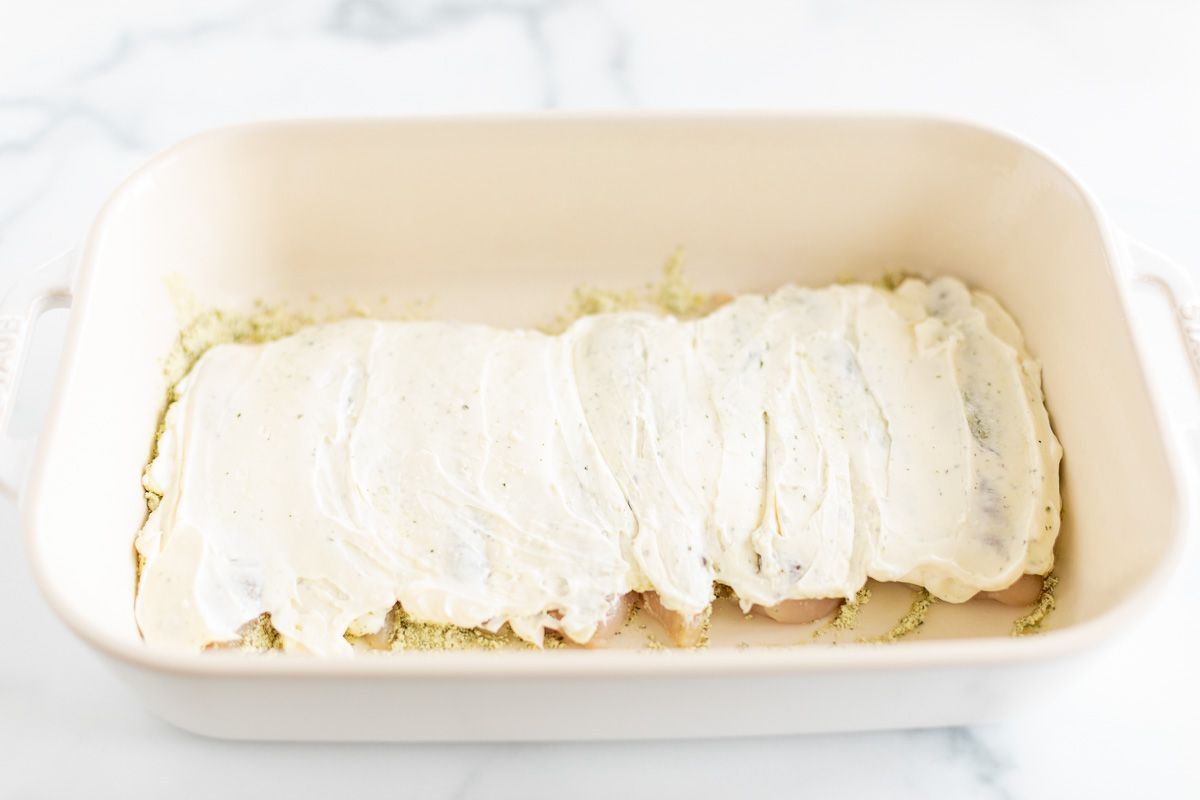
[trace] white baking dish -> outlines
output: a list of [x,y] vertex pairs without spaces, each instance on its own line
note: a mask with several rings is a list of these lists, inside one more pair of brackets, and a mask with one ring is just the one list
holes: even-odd
[[[943,120],[887,117],[626,117],[274,123],[205,134],[167,151],[131,177],[104,207],[77,259],[60,261],[9,296],[0,325],[0,387],[7,401],[32,319],[48,301],[71,303],[71,321],[62,369],[22,502],[31,560],[45,595],[66,623],[108,660],[158,714],[187,729],[225,737],[296,739],[536,739],[732,735],[948,724],[990,719],[1054,689],[1087,650],[1135,620],[1176,555],[1188,513],[1175,437],[1166,435],[1130,329],[1127,288],[1136,275],[1168,281],[1180,303],[1196,297],[1185,272],[1114,233],[1088,194],[1054,161],[1005,135]],[[134,625],[132,537],[146,514],[139,484],[165,390],[160,363],[178,328],[164,278],[178,274],[205,306],[244,307],[255,298],[284,301],[436,297],[436,316],[525,326],[548,318],[578,284],[642,285],[675,246],[686,245],[690,275],[703,287],[726,291],[767,290],[787,282],[820,285],[848,276],[870,279],[895,268],[956,275],[994,294],[1014,313],[1044,368],[1046,397],[1065,451],[1059,606],[1042,635],[1013,639],[992,605],[939,606],[919,635],[894,645],[754,646],[779,637],[778,626],[723,627],[707,651],[599,651],[410,653],[342,660],[209,654],[186,657],[145,648]],[[5,474],[12,487],[19,443],[8,442]]]

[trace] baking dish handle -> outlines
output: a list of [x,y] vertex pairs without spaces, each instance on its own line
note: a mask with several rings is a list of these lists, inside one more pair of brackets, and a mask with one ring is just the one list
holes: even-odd
[[18,497],[35,440],[34,436],[12,437],[8,430],[31,335],[38,318],[48,309],[70,307],[72,296],[71,287],[76,261],[75,254],[69,251],[18,279],[0,299],[0,492],[15,501]]
[[1184,344],[1188,361],[1198,385],[1200,387],[1200,289],[1195,275],[1182,265],[1129,235],[1122,235],[1135,280],[1159,286],[1166,294],[1174,312]]

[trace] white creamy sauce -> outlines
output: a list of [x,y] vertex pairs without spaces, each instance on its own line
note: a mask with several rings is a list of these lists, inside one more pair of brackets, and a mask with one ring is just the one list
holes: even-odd
[[745,607],[802,598],[852,597],[868,578],[916,583],[952,603],[1050,569],[1059,523],[1058,446],[1043,406],[1039,365],[1025,352],[1017,326],[995,302],[952,279],[906,282],[894,292],[863,286],[782,289],[767,297],[745,295],[701,320],[686,322],[633,311],[582,318],[559,337],[449,322],[350,321],[316,326],[267,345],[221,345],[207,352],[180,385],[144,483],[163,498],[136,539],[145,561],[136,602],[137,620],[148,643],[188,650],[238,638],[238,628],[266,611],[290,650],[323,654],[350,653],[344,632],[376,629],[397,600],[414,619],[496,630],[507,622],[520,637],[539,643],[547,627],[586,642],[626,592],[656,590],[664,606],[687,616],[703,613],[712,601],[714,580],[731,587]]

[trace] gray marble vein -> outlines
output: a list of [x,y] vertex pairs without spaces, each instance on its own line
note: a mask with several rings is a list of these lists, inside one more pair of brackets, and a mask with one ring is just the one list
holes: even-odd
[[108,50],[94,60],[83,65],[71,75],[71,82],[83,82],[97,79],[122,67],[148,47],[165,45],[196,44],[224,35],[241,27],[253,14],[252,6],[227,17],[207,18],[189,20],[177,26],[143,30],[128,29],[119,31]]
[[469,25],[478,20],[496,18],[513,23],[522,31],[540,66],[540,104],[544,109],[558,106],[558,91],[554,71],[554,60],[544,32],[545,19],[568,5],[571,0],[545,0],[488,2],[479,0],[452,0],[438,3],[422,2],[415,3],[396,0],[337,0],[325,28],[329,33],[358,39],[378,45],[397,45],[419,38],[434,36]]
[[13,98],[0,98],[0,115],[7,111],[32,111],[43,120],[32,132],[23,136],[0,137],[0,157],[13,157],[27,155],[44,144],[55,133],[65,125],[73,123],[83,123],[113,145],[123,149],[136,151],[145,149],[146,145],[131,131],[108,115],[82,101],[66,98],[17,97]]
[[438,34],[470,24],[480,19],[497,18],[512,20],[527,27],[531,20],[535,23],[569,4],[570,0],[501,0],[497,2],[482,0],[449,0],[445,2],[405,2],[401,0],[336,0],[325,26],[327,31],[336,35],[347,36],[379,44],[395,44]]
[[986,795],[1001,800],[1015,800],[1015,796],[1007,789],[1005,782],[1006,775],[1012,766],[1008,759],[1001,753],[992,748],[981,736],[975,728],[967,727],[955,727],[936,732],[947,737],[950,752],[954,758],[961,759],[969,765],[980,788],[986,791]]
[[611,43],[610,48],[610,54],[606,65],[611,79],[619,94],[629,106],[634,107],[638,105],[637,97],[630,71],[630,63],[632,47],[632,38],[627,30],[614,19],[609,17],[607,21]]

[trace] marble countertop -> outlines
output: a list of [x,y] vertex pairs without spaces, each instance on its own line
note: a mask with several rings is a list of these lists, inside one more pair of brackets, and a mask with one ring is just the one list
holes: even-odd
[[[178,2],[52,0],[0,6],[0,285],[76,242],[113,186],[153,152],[204,128],[257,119],[559,109],[870,109],[941,112],[1009,128],[1061,157],[1091,186],[1118,225],[1186,263],[1200,264],[1200,102],[1200,5],[1187,2],[781,2],[583,2],[579,0],[343,0]],[[1000,798],[1170,796],[1199,795],[1200,692],[1195,675],[1200,656],[1200,550],[1194,541],[1153,614],[1081,665],[1078,677],[1045,706],[999,725],[919,731],[691,742],[461,745],[284,745],[209,741],[181,733],[154,719],[50,613],[32,583],[11,504],[0,504],[0,606],[8,610],[0,663],[0,797],[142,796],[304,796],[361,791],[439,798],[651,795],[656,797],[850,795]],[[50,385],[64,326],[62,313],[47,318],[33,352],[14,427],[35,429]],[[1193,424],[1199,399],[1192,385],[1176,379],[1170,400],[1180,419]],[[1144,314],[1162,316],[1161,299],[1146,292]],[[1188,375],[1178,353],[1166,372]]]

